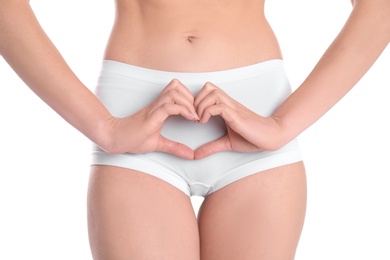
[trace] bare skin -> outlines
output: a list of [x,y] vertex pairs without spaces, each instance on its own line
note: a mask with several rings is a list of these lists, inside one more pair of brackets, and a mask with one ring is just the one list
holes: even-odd
[[[264,118],[252,112],[232,99],[210,81],[195,98],[183,84],[174,79],[155,101],[137,113],[124,118],[114,118],[74,74],[41,28],[26,0],[0,0],[0,53],[33,91],[72,125],[107,152],[114,153],[166,152],[188,159],[199,159],[223,150],[252,151],[277,149],[298,135],[322,116],[346,94],[366,72],[390,41],[390,2],[386,0],[353,0],[353,10],[343,29],[305,81],[270,117]],[[198,225],[188,198],[167,183],[145,174],[126,169],[98,166],[92,168],[88,197],[89,229],[92,253],[95,259],[277,259],[293,260],[304,218],[306,194],[305,170],[302,163],[296,163],[252,175],[223,188],[206,198],[200,212]],[[282,57],[277,41],[263,14],[264,0],[229,1],[157,0],[117,0],[117,16],[104,58],[155,69],[173,71],[210,71],[234,68]],[[205,124],[211,116],[222,116],[229,131],[225,137],[205,145],[194,151],[183,145],[162,137],[159,132],[164,120],[171,115],[180,115],[189,120],[195,120]]]
[[238,67],[256,63],[266,60],[282,57],[277,41],[263,13],[264,9],[264,0],[229,1],[219,0],[214,1],[174,0],[166,0],[162,1],[154,0],[143,1],[139,0],[117,0],[117,18],[106,51],[105,58],[154,69],[173,71],[212,71]]
[[245,178],[225,187],[206,198],[199,211],[199,219],[201,254],[201,259],[210,260],[230,260],[241,259],[245,260],[258,259],[264,259],[283,260],[294,259],[295,252],[297,247],[303,224],[306,206],[306,186],[305,171],[301,162],[265,171]]
[[[305,173],[302,162],[277,168],[246,178],[220,190],[206,198],[199,215],[199,232],[189,198],[173,187],[153,177],[127,169],[103,166],[94,166],[91,173],[89,199],[89,224],[91,247],[95,259],[267,259],[293,259],[303,223],[306,198]],[[212,71],[239,67],[271,59],[282,58],[276,39],[263,14],[263,1],[159,1],[145,1],[119,0],[117,18],[104,58],[155,69],[173,71]],[[209,104],[214,102],[211,93],[219,88],[209,83],[194,99],[194,107],[198,116],[202,118],[201,123],[207,123],[209,116],[216,114]],[[260,150],[254,144],[232,138],[232,149],[242,151]],[[227,95],[223,103],[229,103]],[[235,115],[228,110],[227,115]],[[199,150],[201,154],[207,147]],[[224,94],[220,90],[219,98]]]
[[126,169],[107,166],[92,167],[88,196],[88,222],[91,248],[94,259],[108,259],[119,260],[132,259],[136,260],[169,259],[183,259],[194,260],[199,259],[199,239],[197,221],[189,197],[173,186],[147,174]]
[[261,172],[242,179],[217,191],[205,199],[199,212],[198,225],[189,197],[171,185],[149,175],[131,170],[109,166],[96,166],[92,167],[88,197],[88,206],[90,241],[94,259],[133,259],[137,260],[168,259],[236,260],[267,259],[283,260],[294,259],[295,254],[303,224],[306,206],[306,181],[303,163],[297,163]]

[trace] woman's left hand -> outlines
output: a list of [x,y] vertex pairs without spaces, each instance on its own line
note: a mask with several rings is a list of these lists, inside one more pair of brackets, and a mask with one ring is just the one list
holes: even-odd
[[195,98],[194,105],[200,118],[199,123],[203,124],[207,123],[211,116],[221,116],[225,121],[227,129],[227,134],[221,138],[208,143],[195,150],[195,159],[200,159],[221,151],[228,151],[251,152],[262,150],[276,150],[284,145],[282,131],[277,118],[273,117],[263,117],[250,110],[229,96],[223,91],[212,83],[206,83]]

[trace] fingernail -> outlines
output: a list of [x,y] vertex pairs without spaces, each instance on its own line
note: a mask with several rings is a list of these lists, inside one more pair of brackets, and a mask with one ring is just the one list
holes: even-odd
[[199,116],[195,113],[193,112],[191,112],[191,117],[192,115],[193,119],[198,120],[200,120]]

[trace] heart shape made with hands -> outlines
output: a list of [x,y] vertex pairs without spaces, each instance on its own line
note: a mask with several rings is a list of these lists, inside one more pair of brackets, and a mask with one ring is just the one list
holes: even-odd
[[156,116],[157,120],[164,119],[160,131],[161,136],[156,151],[160,151],[172,154],[187,159],[200,159],[208,156],[218,151],[210,150],[210,148],[215,148],[214,143],[227,134],[227,127],[222,117],[217,113],[210,111],[218,102],[214,99],[216,91],[221,90],[210,83],[206,83],[195,97],[187,87],[177,80],[172,80],[160,94],[158,98],[150,105],[152,111],[165,111],[164,115]]
[[[171,143],[173,149],[184,149],[188,160],[190,152],[189,149],[193,152],[193,159],[201,159],[221,151],[230,151],[251,152],[260,150],[257,146],[250,142],[246,136],[252,137],[253,135],[249,134],[252,130],[245,126],[252,117],[260,117],[236,101],[215,85],[211,83],[206,83],[197,95],[193,96],[191,92],[180,82],[173,82],[176,84],[175,93],[173,97],[173,103],[186,108],[186,110],[181,110],[175,114],[180,115],[186,119],[193,121],[201,125],[207,124],[210,122],[218,125],[219,133],[213,135],[215,139],[210,140],[193,150],[187,146],[182,144],[192,138],[191,135],[179,140],[173,135],[179,131],[173,127],[162,129],[162,135],[167,136],[167,140],[173,139],[179,141]],[[186,130],[184,125],[180,125],[180,134],[188,132],[193,133],[194,126],[189,125]],[[167,119],[168,122],[176,119],[173,117]],[[203,129],[195,127],[197,131]],[[202,136],[201,132],[196,136]],[[213,116],[214,118],[210,121]]]

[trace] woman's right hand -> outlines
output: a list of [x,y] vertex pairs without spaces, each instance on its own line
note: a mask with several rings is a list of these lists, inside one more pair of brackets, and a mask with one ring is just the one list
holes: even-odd
[[164,122],[170,115],[179,115],[188,120],[195,121],[199,120],[193,104],[194,98],[191,92],[179,81],[175,79],[168,84],[154,101],[141,110],[130,116],[123,118],[109,118],[108,140],[106,140],[108,145],[105,150],[111,153],[123,153],[127,152],[136,154],[157,151],[172,154],[187,159],[194,159],[194,151],[187,146],[181,143],[175,142],[164,137],[160,133]]

